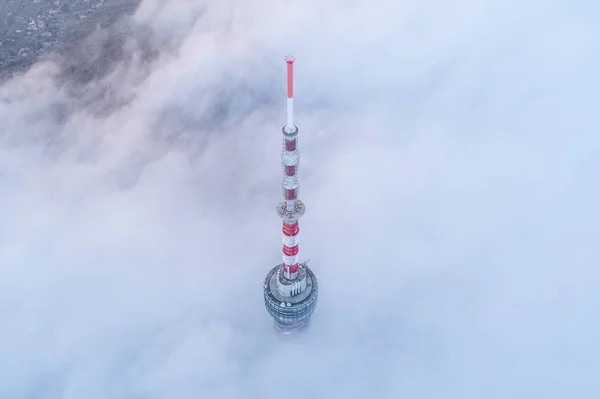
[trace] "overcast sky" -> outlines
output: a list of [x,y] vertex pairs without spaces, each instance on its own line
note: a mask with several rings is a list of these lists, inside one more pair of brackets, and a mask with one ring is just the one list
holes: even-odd
[[[128,24],[136,28],[124,47],[126,58],[90,82],[60,84],[61,66],[46,60],[0,87],[0,397],[41,399],[334,398],[450,398],[465,399],[598,398],[600,394],[598,262],[600,183],[599,48],[598,5],[593,1],[433,0],[175,1],[145,0]],[[320,282],[319,302],[308,332],[286,341],[277,337],[263,303],[262,284],[266,272],[281,260],[280,220],[273,209],[279,200],[281,128],[285,121],[285,62],[284,55],[296,55],[296,121],[300,129],[300,196],[308,210],[301,222],[301,258],[308,259]],[[100,31],[81,55],[90,66],[102,60],[93,44],[106,39]],[[142,54],[149,45],[155,52],[151,62]]]

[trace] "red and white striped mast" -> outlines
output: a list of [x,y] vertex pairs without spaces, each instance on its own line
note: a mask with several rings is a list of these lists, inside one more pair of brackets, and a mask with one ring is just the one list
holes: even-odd
[[318,283],[315,275],[305,262],[300,263],[298,255],[299,249],[299,227],[298,222],[305,212],[305,206],[298,198],[298,167],[299,163],[298,140],[298,129],[293,120],[293,69],[294,57],[288,55],[285,59],[287,66],[287,118],[286,125],[282,128],[283,142],[281,157],[283,173],[282,190],[282,200],[277,207],[277,212],[282,220],[283,242],[283,263],[279,264],[270,270],[265,278],[264,289],[265,308],[274,319],[277,328],[281,334],[286,335],[307,326],[316,307],[318,292]]
[[283,200],[278,207],[278,214],[283,218],[283,274],[286,279],[293,280],[298,277],[299,259],[298,260],[299,245],[299,228],[298,221],[304,213],[305,209],[303,204],[298,198],[298,186],[299,186],[297,174],[299,161],[299,155],[297,142],[298,130],[293,121],[293,65],[295,58],[292,56],[286,56],[285,60],[287,64],[287,124],[282,128],[283,134],[282,165],[284,173],[282,185]]

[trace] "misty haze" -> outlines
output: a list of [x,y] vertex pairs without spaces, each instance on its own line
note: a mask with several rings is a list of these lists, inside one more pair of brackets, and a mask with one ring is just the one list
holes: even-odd
[[[596,399],[600,397],[600,292],[598,252],[600,245],[600,101],[599,2],[542,0],[375,1],[359,0],[170,0],[2,0],[0,10],[0,399],[266,399],[361,398],[460,399]],[[299,335],[279,337],[263,301],[263,279],[281,260],[281,221],[274,209],[281,198],[281,135],[286,119],[285,60],[287,54],[295,55],[295,123],[299,126],[300,192],[307,211],[300,223],[300,259],[308,260],[319,281],[319,300],[309,327]]]

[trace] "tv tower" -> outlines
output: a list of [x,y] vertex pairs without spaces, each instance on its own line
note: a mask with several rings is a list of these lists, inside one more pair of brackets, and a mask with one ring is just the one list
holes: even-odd
[[293,65],[295,58],[288,55],[285,59],[287,66],[287,122],[283,129],[282,167],[283,171],[282,194],[282,200],[276,208],[278,215],[282,218],[283,246],[283,263],[279,264],[269,271],[264,282],[264,297],[266,309],[274,319],[277,330],[283,335],[288,335],[302,328],[307,325],[315,309],[318,295],[318,283],[315,275],[308,267],[306,262],[299,262],[299,236],[299,219],[305,214],[305,206],[298,198],[298,179],[297,175],[299,162],[298,141],[298,127],[294,125],[293,116]]

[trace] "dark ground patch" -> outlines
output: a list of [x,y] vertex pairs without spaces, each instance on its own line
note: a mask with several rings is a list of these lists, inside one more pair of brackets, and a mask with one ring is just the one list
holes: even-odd
[[[4,80],[15,74],[26,70],[37,61],[49,57],[56,61],[59,57],[66,66],[77,64],[81,59],[80,55],[85,40],[98,31],[110,30],[110,43],[105,43],[101,55],[108,58],[103,65],[85,68],[76,76],[80,77],[85,76],[92,77],[106,69],[106,64],[122,58],[122,45],[128,33],[124,23],[117,29],[112,29],[120,21],[125,21],[138,7],[140,0],[95,0],[88,2],[84,8],[81,0],[63,0],[57,4],[50,2],[34,4],[29,1],[9,0],[12,8],[0,23],[3,52],[0,56],[0,80]],[[18,54],[19,49],[25,47],[31,49],[26,56]],[[45,23],[43,28],[32,25],[32,21],[36,22],[41,20]],[[43,8],[45,4],[52,4],[52,7]],[[44,33],[52,37],[43,37]],[[20,29],[22,33],[14,33]],[[118,39],[119,34],[124,38]]]

